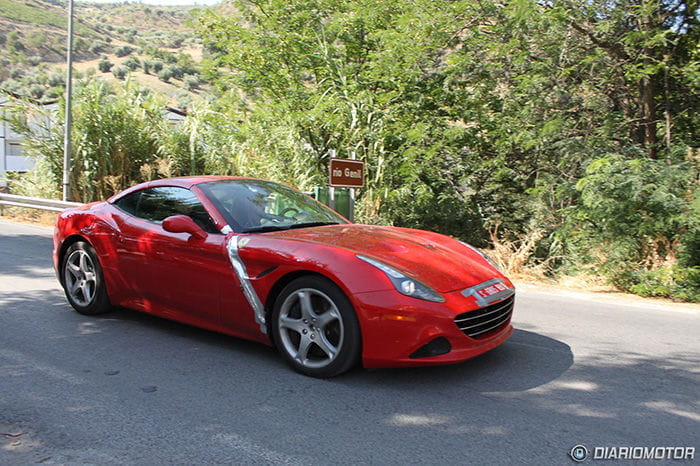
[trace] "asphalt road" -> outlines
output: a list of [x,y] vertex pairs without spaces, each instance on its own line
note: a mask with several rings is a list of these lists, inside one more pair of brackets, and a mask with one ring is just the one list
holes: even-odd
[[0,219],[0,464],[294,464],[575,464],[567,455],[572,446],[583,443],[592,453],[595,447],[680,446],[700,448],[699,376],[700,348],[700,311],[696,308],[592,299],[586,295],[571,296],[527,290],[519,292],[514,319],[516,331],[506,344],[476,359],[455,366],[394,370],[356,370],[332,380],[317,380],[296,374],[269,348],[126,310],[95,318],[81,316],[70,309],[51,268],[51,228],[11,223]]

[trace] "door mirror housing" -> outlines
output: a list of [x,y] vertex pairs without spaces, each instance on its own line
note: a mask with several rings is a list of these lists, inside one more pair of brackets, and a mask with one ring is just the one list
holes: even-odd
[[174,233],[188,233],[193,237],[197,239],[203,239],[207,237],[207,233],[189,217],[184,215],[174,215],[163,220],[162,224],[163,230]]

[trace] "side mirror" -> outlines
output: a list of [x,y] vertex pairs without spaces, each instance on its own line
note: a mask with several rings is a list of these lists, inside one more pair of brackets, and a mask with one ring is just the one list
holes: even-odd
[[163,220],[162,224],[163,230],[174,233],[188,233],[197,239],[203,239],[207,237],[207,233],[193,221],[190,217],[183,215],[174,215]]

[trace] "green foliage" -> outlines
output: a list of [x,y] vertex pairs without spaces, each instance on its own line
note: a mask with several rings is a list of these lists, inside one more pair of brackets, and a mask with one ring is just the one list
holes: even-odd
[[118,57],[122,57],[130,55],[134,50],[134,48],[130,46],[126,45],[121,46],[117,47],[114,50],[114,54]]
[[[86,202],[105,198],[136,182],[143,181],[159,174],[159,166],[161,176],[170,176],[183,173],[175,170],[180,157],[187,160],[188,168],[197,171],[198,159],[174,142],[179,136],[164,116],[164,102],[128,82],[114,93],[105,82],[88,81],[76,86],[73,105],[73,167],[71,178],[74,199]],[[62,178],[63,140],[63,109],[51,110],[16,100],[12,107],[11,122],[15,128],[25,136],[28,155],[41,155],[48,165],[54,185],[59,187]],[[183,150],[184,154],[170,152],[171,148]]]
[[347,158],[352,152],[367,163],[367,185],[358,198],[359,219],[439,230],[485,246],[488,225],[500,225],[511,241],[530,231],[544,231],[531,259],[570,268],[579,261],[598,266],[622,287],[616,271],[648,273],[679,263],[697,261],[698,230],[689,207],[697,177],[697,159],[682,160],[675,149],[695,139],[698,107],[697,21],[681,2],[650,0],[641,6],[626,2],[447,1],[387,2],[314,2],[266,0],[234,2],[240,17],[204,12],[197,21],[210,59],[205,70],[217,93],[220,110],[241,121],[233,137],[248,169],[302,187],[324,183],[330,149]]
[[65,76],[60,73],[54,72],[53,72],[48,75],[47,82],[47,84],[53,87],[60,86],[64,86],[65,82]]
[[663,267],[655,269],[642,269],[629,271],[616,275],[614,283],[622,289],[641,296],[671,298],[681,301],[700,302],[700,267],[685,267],[676,266],[672,267]]
[[93,40],[88,49],[90,53],[97,54],[104,52],[107,50],[107,45],[104,41],[100,40]]
[[[57,7],[47,8],[38,8],[33,6],[29,3],[15,0],[0,0],[0,17],[32,24],[53,26],[62,30],[66,30],[67,21],[65,13],[62,9]],[[76,32],[82,35],[87,35],[92,33],[86,26],[79,23],[75,23]]]
[[134,56],[129,56],[127,59],[122,62],[122,65],[125,66],[131,70],[135,70],[141,67],[141,60]]
[[27,35],[26,39],[26,43],[29,47],[34,48],[39,48],[45,45],[46,39],[46,34],[42,31],[32,31]]
[[5,45],[8,50],[12,52],[18,52],[24,50],[24,45],[21,41],[19,33],[16,31],[11,31],[7,36]]
[[191,91],[195,90],[199,87],[200,81],[198,77],[194,75],[186,75],[183,80],[183,84],[184,83],[186,88]]
[[168,82],[173,76],[172,71],[168,68],[163,69],[157,73],[157,77],[162,81],[164,82]]
[[107,73],[111,70],[114,65],[112,62],[105,58],[98,62],[98,68],[101,72],[106,73]]
[[117,66],[112,69],[112,73],[116,78],[120,80],[124,80],[129,73],[130,71],[129,67],[122,65],[118,65],[120,66]]
[[[169,65],[165,67],[166,68],[162,71],[168,74],[170,78],[181,79],[184,73],[184,72],[183,68],[177,65],[173,64],[174,65]],[[159,72],[159,76],[160,78],[160,74]]]

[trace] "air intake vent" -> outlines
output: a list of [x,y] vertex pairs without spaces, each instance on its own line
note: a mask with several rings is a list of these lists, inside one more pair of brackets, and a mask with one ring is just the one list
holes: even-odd
[[502,301],[493,304],[486,307],[460,314],[455,318],[455,322],[462,332],[472,338],[476,339],[488,337],[490,333],[499,330],[507,325],[511,318],[514,305],[515,296],[513,295]]

